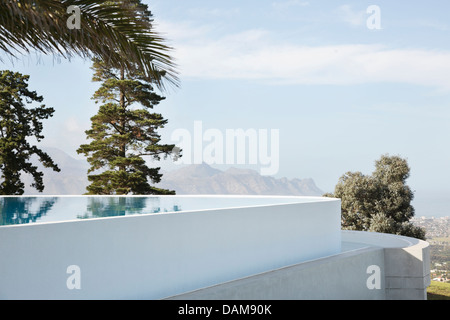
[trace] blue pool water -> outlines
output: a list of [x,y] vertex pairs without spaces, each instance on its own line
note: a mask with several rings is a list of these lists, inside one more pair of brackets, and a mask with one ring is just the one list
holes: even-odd
[[208,196],[204,197],[174,196],[101,196],[56,196],[52,197],[36,196],[30,196],[10,197],[0,197],[0,226],[46,222],[68,221],[72,220],[141,214],[153,214],[194,210],[214,209],[236,207],[264,205],[286,203],[317,201],[317,198],[280,197],[220,197]]

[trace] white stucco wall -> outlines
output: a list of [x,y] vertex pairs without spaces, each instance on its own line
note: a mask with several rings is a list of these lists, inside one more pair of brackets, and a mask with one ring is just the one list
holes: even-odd
[[200,300],[206,299],[229,300],[275,300],[280,299],[287,300],[307,299],[345,300],[426,300],[426,287],[430,284],[429,264],[429,246],[427,242],[412,238],[394,235],[371,232],[351,231],[342,231],[342,252],[337,254],[296,264],[205,288],[170,297],[167,299]]
[[[221,283],[309,260],[339,253],[341,249],[340,214],[340,201],[336,199],[319,198],[314,202],[241,208],[130,216],[28,225],[0,227],[0,299],[158,299]],[[69,289],[67,280],[79,283],[81,288]]]

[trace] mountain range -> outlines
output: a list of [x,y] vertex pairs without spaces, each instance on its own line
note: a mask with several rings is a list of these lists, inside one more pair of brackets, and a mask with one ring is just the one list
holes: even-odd
[[165,173],[159,186],[168,189],[175,190],[177,194],[225,194],[248,195],[290,195],[319,196],[324,193],[317,187],[312,179],[294,179],[290,180],[286,178],[277,179],[270,176],[262,176],[255,170],[232,168],[222,171],[214,168],[205,163],[198,165],[191,165],[172,171]]
[[[262,176],[255,170],[232,168],[223,171],[204,163],[197,165],[190,165],[169,171],[163,172],[162,180],[157,186],[163,188],[174,190],[180,195],[195,194],[225,194],[248,195],[287,195],[310,196],[320,196],[324,192],[317,187],[312,179],[298,179],[276,178],[269,176]],[[44,173],[45,190],[41,193],[30,187],[32,180],[30,176],[22,175],[25,183],[25,195],[41,194],[46,195],[77,195],[85,193],[88,184],[87,173],[89,166],[86,161],[73,158],[61,150],[54,148],[45,148],[44,151],[48,153],[59,167],[62,172],[55,172],[51,169],[43,168],[40,164],[35,163]]]
[[45,168],[37,160],[32,158],[32,161],[34,165],[38,166],[38,170],[44,172],[44,190],[41,194],[35,189],[29,186],[32,182],[32,178],[30,175],[22,174],[22,178],[25,185],[25,195],[79,195],[86,192],[86,186],[88,185],[87,172],[89,165],[87,161],[75,159],[60,149],[54,148],[42,148],[42,150],[48,153],[61,170],[60,172],[56,172],[51,169]]

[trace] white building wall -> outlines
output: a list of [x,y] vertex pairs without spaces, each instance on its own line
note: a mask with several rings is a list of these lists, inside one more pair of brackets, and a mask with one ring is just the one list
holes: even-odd
[[253,299],[268,300],[272,299],[295,300],[321,299],[334,300],[400,300],[426,300],[426,288],[430,284],[429,263],[429,246],[427,242],[411,238],[387,234],[353,231],[342,231],[342,253],[298,264],[221,284],[168,298],[173,300],[184,299],[209,299],[244,300]]
[[218,210],[202,210],[169,214],[140,215],[66,222],[0,227],[0,299],[261,299],[426,299],[426,287],[430,284],[428,243],[416,239],[386,234],[340,230],[340,201],[320,198],[315,202]]
[[339,253],[341,249],[340,214],[340,200],[318,198],[316,202],[217,210],[212,210],[106,218],[54,223],[0,227],[0,299],[158,299],[202,288],[309,260]]

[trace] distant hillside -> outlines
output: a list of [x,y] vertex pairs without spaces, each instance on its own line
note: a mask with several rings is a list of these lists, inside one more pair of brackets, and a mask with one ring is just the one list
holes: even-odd
[[206,164],[199,165],[190,165],[173,171],[167,172],[163,175],[163,180],[159,185],[160,187],[174,190],[179,194],[229,194],[252,195],[290,195],[319,196],[325,193],[317,187],[312,179],[294,179],[290,180],[286,178],[276,179],[269,176],[261,176],[257,171],[244,169],[231,168],[225,171],[218,170]]
[[[158,187],[174,190],[179,194],[230,194],[253,195],[291,195],[320,196],[324,192],[317,187],[312,179],[290,179],[284,178],[278,179],[268,176],[262,176],[255,170],[231,168],[225,171],[218,170],[206,164],[188,166],[172,171],[164,172],[162,181]],[[43,194],[30,187],[32,180],[30,176],[23,176],[25,184],[25,195],[32,195],[38,194],[47,195],[75,195],[85,193],[88,182],[87,177],[88,163],[84,160],[77,160],[57,148],[46,148],[45,150],[59,166],[62,171],[58,173],[43,167],[35,161],[38,166],[44,173],[44,180],[45,188]]]
[[33,161],[44,174],[44,190],[41,194],[35,189],[29,186],[32,182],[32,177],[28,175],[22,175],[25,186],[25,195],[34,195],[38,194],[45,195],[78,195],[86,192],[86,186],[88,185],[87,172],[89,166],[87,162],[83,160],[78,160],[70,156],[62,150],[55,148],[43,148],[44,151],[48,153],[61,170],[60,172],[55,172],[51,169],[45,168],[37,161]]

